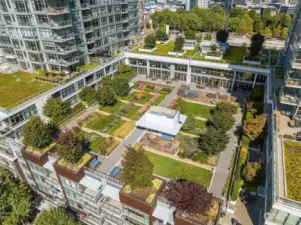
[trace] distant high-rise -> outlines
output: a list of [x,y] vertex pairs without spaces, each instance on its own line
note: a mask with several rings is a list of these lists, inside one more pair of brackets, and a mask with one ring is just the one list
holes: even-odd
[[209,2],[209,0],[197,0],[197,6],[200,8],[208,8]]
[[127,45],[129,41],[129,36],[138,34],[140,28],[138,12],[139,8],[139,0],[95,0],[91,1],[85,0],[62,0],[58,1],[46,0],[26,0],[20,1],[0,0],[0,47],[3,51],[5,57],[11,63],[19,66],[21,70],[25,70],[32,71],[40,69],[56,71],[67,71],[72,70],[78,66],[94,60],[99,61],[99,57],[104,57],[108,56]]

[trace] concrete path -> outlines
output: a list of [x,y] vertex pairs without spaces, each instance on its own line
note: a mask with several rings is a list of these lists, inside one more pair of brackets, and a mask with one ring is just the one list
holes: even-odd
[[[97,110],[98,112],[104,115],[110,115],[113,113],[106,112],[101,110]],[[119,117],[123,120],[128,121],[134,121],[130,119],[122,116],[117,116]]]
[[194,117],[198,120],[207,121],[209,120],[206,118],[201,117],[197,116]]
[[177,93],[180,87],[180,85],[177,85],[172,91],[172,92],[167,95],[164,99],[158,106],[162,107],[166,107],[167,108],[172,101],[177,95]]
[[175,160],[185,163],[202,168],[208,170],[212,171],[215,168],[212,166],[198,163],[188,159],[184,159],[179,157],[176,155],[174,155],[160,151],[154,149],[146,146],[143,146],[145,150],[159,155],[174,159]]
[[106,138],[107,138],[111,137],[116,139],[117,141],[122,142],[123,140],[122,138],[116,137],[108,134],[93,130],[94,129],[90,129],[85,127],[81,127],[81,131],[82,130],[89,133],[94,133]]
[[85,119],[86,118],[90,115],[98,110],[99,105],[98,104],[96,105],[91,107],[86,110],[86,112],[85,112],[76,118],[75,118],[64,126],[63,128],[62,126],[62,130],[65,129],[69,130],[76,126],[77,126],[78,122]]
[[145,105],[143,104],[138,103],[125,100],[119,99],[118,100],[120,101],[127,104],[132,103],[137,106],[139,106],[143,107]]
[[99,168],[98,170],[106,174],[110,174],[109,173],[114,167],[114,166],[118,164],[122,158],[124,153],[127,149],[127,146],[129,146],[133,144],[139,140],[144,135],[145,131],[141,129],[137,128],[136,128],[121,142],[109,156],[109,157],[104,160],[102,164]]
[[236,137],[234,134],[237,125],[240,124],[242,115],[240,111],[239,113],[238,113],[233,117],[235,117],[236,123],[233,127],[229,132],[230,136],[231,134],[229,142],[226,148],[227,149],[220,153],[215,171],[209,188],[209,192],[213,193],[213,195],[217,198],[221,199],[222,197],[222,191],[224,187],[229,170],[227,169],[229,168],[232,157],[233,151],[235,147],[235,143]]
[[211,107],[215,107],[215,105],[206,103],[205,102],[195,101],[188,98],[183,98],[184,101],[196,104],[210,106]]

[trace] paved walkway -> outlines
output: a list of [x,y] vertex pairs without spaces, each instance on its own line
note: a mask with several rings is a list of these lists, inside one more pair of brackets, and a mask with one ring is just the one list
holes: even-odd
[[[113,113],[106,112],[101,110],[97,110],[98,112],[104,115],[110,115]],[[123,120],[128,121],[134,121],[130,119],[122,116],[117,116],[119,117]]]
[[127,104],[132,103],[137,106],[139,106],[143,107],[145,105],[143,104],[138,103],[125,100],[119,99],[118,100],[120,101]]
[[81,127],[81,131],[82,130],[89,133],[94,133],[106,138],[112,137],[116,139],[117,141],[121,142],[124,140],[121,138],[117,137],[104,133],[91,129],[85,127]]
[[233,150],[235,147],[235,143],[236,137],[234,134],[237,125],[240,124],[242,115],[240,111],[239,113],[238,113],[234,116],[236,121],[236,123],[233,127],[229,132],[230,136],[231,134],[229,142],[226,148],[227,149],[220,153],[215,171],[210,185],[209,190],[215,197],[221,199],[222,197],[222,191],[224,187],[229,170],[228,170],[232,158]]
[[192,161],[192,160],[180,158],[179,156],[175,155],[174,155],[160,151],[154,149],[146,146],[143,146],[145,150],[146,150],[153,153],[170,158],[171,158],[178,161],[192,165],[205,169],[212,171],[214,168],[213,166],[202,164]]
[[177,93],[181,85],[179,84],[176,86],[175,86],[171,93],[168,94],[164,99],[158,106],[162,107],[166,107],[167,108],[172,101],[177,95]]

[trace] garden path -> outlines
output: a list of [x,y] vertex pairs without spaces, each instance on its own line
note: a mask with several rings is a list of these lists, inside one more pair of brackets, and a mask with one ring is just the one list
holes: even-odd
[[209,119],[201,117],[197,116],[194,117],[198,120],[207,121]]
[[82,130],[89,133],[95,133],[103,137],[107,138],[112,137],[116,139],[117,141],[122,142],[123,140],[122,138],[116,137],[115,136],[104,133],[97,131],[95,131],[95,130],[84,127],[81,127],[81,131]]
[[180,131],[181,134],[192,137],[200,137],[198,135],[192,134],[182,131]]
[[[98,112],[104,115],[110,115],[113,113],[106,112],[101,110],[97,110]],[[122,116],[117,116],[119,117],[123,120],[128,121],[134,121],[130,119]]]
[[156,154],[171,158],[178,161],[189,164],[205,169],[212,171],[213,171],[214,167],[209,165],[201,164],[188,159],[184,159],[179,157],[180,156],[174,155],[160,151],[154,149],[147,146],[143,146],[145,150]]
[[137,106],[144,106],[144,104],[142,104],[138,103],[125,100],[119,99],[118,100],[120,101],[127,104],[130,103],[132,103]]
[[186,98],[182,98],[184,101],[197,104],[209,106],[214,107],[216,106],[212,104],[208,104],[203,102],[196,101]]

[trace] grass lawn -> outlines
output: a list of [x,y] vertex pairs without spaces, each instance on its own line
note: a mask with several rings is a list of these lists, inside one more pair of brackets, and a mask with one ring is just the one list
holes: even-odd
[[[4,74],[0,73],[0,107],[6,108],[10,108],[28,98],[32,97],[41,93],[54,87],[55,85],[50,83],[36,80],[33,78],[34,74],[22,72],[16,72],[12,74]],[[21,80],[19,81],[15,80],[17,75]]]
[[174,46],[174,42],[170,41],[170,42],[164,45],[160,44],[156,44],[156,50],[152,52],[155,54],[160,55],[168,55],[168,52],[173,50]]
[[121,105],[126,104],[119,101],[117,101],[116,104],[115,104],[112,106],[104,106],[100,105],[99,108],[99,110],[104,111],[110,113],[114,113],[119,109]]
[[284,148],[285,167],[286,173],[287,196],[290,199],[296,200],[297,201],[301,201],[301,182],[300,178],[301,170],[301,160],[300,162],[301,154],[301,144],[296,142],[286,141],[287,142],[283,142]]
[[204,186],[209,187],[212,176],[212,172],[208,170],[188,164],[181,162],[177,161],[173,159],[156,154],[149,152],[145,151],[148,156],[150,160],[154,165],[154,173],[167,178],[177,178],[175,179],[181,178],[189,180],[200,184]]
[[196,119],[195,129],[189,131],[185,131],[181,129],[184,132],[196,135],[199,135],[201,133],[202,129],[206,128],[207,127],[206,124],[207,121],[199,120]]
[[135,128],[135,122],[133,121],[128,121],[126,122],[113,133],[113,135],[117,137],[124,138]]
[[185,58],[187,58],[191,57],[196,53],[199,51],[199,44],[197,44],[194,49],[195,50],[186,50],[186,53],[184,55]]
[[190,113],[194,115],[195,116],[206,118],[211,119],[209,118],[213,118],[212,117],[211,113],[210,113],[213,108],[213,107],[205,105],[197,104],[189,102],[185,102],[184,100],[180,107],[181,109],[181,113],[184,114],[188,114]]
[[163,95],[161,94],[159,98],[155,101],[154,106],[158,106],[164,99],[166,96],[167,95]]
[[136,92],[132,92],[131,94],[124,97],[122,97],[119,99],[125,100],[130,102],[134,102],[142,104],[144,104],[148,102],[152,99],[152,95],[148,93],[142,98],[138,100],[136,98]]
[[244,57],[244,56],[248,56],[251,54],[247,53],[247,52],[245,47],[237,47],[231,46],[227,51],[223,57],[223,60],[233,61],[237,61],[242,62],[242,61]]
[[107,139],[101,136],[98,137],[100,138],[98,138],[93,142],[90,144],[90,150],[94,152],[96,152],[97,149],[105,143],[106,140]]
[[[101,140],[97,139],[91,146],[91,151],[95,152],[96,153],[101,155],[108,156],[119,144],[119,142],[113,138],[103,138],[103,136]],[[95,147],[96,145],[98,146],[94,148],[92,147],[95,142]]]
[[87,127],[87,128],[98,131],[110,134],[113,134],[115,130],[116,130],[122,126],[125,122],[125,121],[120,119],[114,115],[104,116],[100,115],[100,116],[90,122],[86,125]]
[[[139,115],[137,115],[138,110],[142,107],[134,105],[127,107],[131,103],[124,103],[120,101],[116,101],[118,102],[115,105],[111,106],[99,106],[99,110],[114,114],[128,118],[133,119],[139,119]],[[124,109],[127,108],[127,110],[121,110]]]

